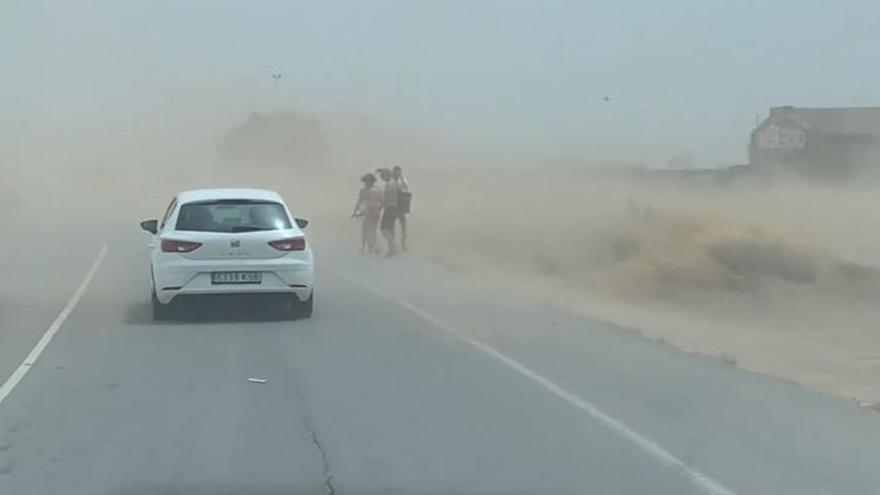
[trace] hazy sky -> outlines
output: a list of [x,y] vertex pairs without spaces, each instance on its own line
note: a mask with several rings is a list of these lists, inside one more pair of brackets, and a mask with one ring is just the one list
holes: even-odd
[[[33,132],[101,123],[122,125],[144,119],[161,126],[160,115],[180,118],[188,112],[213,111],[212,118],[240,119],[251,109],[299,106],[312,110],[343,109],[364,111],[378,120],[480,141],[578,149],[599,154],[624,153],[655,164],[690,151],[704,164],[745,161],[745,143],[757,115],[776,105],[829,106],[880,105],[880,67],[877,63],[880,40],[880,2],[709,0],[637,1],[347,1],[86,1],[0,0],[0,102],[0,131]],[[278,88],[268,75],[274,71],[285,74]]]

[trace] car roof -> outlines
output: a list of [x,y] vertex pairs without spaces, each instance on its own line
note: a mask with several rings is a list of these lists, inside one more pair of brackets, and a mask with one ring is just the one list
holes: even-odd
[[213,189],[199,189],[180,192],[177,196],[179,203],[183,204],[191,202],[195,202],[217,200],[261,200],[279,202],[283,202],[281,196],[274,191],[262,189],[238,188],[217,188]]

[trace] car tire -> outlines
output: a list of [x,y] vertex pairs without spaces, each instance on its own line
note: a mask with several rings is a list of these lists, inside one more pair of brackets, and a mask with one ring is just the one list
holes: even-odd
[[163,321],[168,320],[172,316],[171,311],[171,304],[163,304],[159,301],[154,292],[152,292],[151,297],[152,315],[154,321]]
[[294,296],[292,298],[289,309],[289,314],[290,318],[295,320],[312,318],[314,297],[314,293],[313,292],[306,301],[300,301],[298,297]]

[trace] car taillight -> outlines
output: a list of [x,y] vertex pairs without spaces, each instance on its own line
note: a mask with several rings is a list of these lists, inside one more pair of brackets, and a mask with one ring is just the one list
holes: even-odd
[[306,249],[306,241],[304,237],[291,238],[278,240],[269,242],[269,245],[278,250],[283,251],[301,251]]
[[161,248],[162,252],[171,253],[189,253],[199,248],[202,244],[197,242],[181,241],[179,240],[163,239],[161,243]]

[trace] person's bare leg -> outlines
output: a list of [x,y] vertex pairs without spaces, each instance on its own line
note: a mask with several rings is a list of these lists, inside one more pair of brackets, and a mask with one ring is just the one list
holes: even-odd
[[394,235],[393,231],[390,231],[386,229],[383,229],[382,232],[384,238],[386,239],[388,248],[385,256],[389,258],[395,254],[396,250]]
[[399,218],[401,229],[401,248],[403,251],[407,251],[407,231],[406,218],[406,214],[401,214]]
[[379,254],[380,250],[378,243],[378,232],[374,229],[370,234],[369,238],[368,245],[369,254],[374,255]]
[[370,248],[370,238],[369,225],[366,219],[362,219],[362,225],[361,234],[362,232],[361,241],[361,253],[368,253]]

